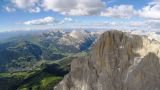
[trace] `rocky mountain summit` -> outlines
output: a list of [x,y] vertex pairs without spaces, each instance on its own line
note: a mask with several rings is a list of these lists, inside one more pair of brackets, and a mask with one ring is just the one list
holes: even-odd
[[78,58],[77,60],[73,60],[70,73],[64,77],[64,78],[58,85],[54,87],[54,90],[160,90],[160,42],[157,41],[153,39],[152,40],[145,36],[133,35],[126,32],[116,31],[108,31],[104,33],[103,33],[92,49],[89,56],[85,57]]

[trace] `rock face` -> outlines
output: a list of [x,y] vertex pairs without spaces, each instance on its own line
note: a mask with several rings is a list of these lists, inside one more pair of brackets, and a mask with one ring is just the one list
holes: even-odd
[[91,52],[89,56],[87,57],[83,57],[73,61],[71,65],[71,70],[69,74],[65,76],[63,80],[55,87],[54,86],[54,90],[160,90],[160,43],[157,41],[153,40],[149,40],[147,37],[143,36],[133,35],[126,33],[118,31],[108,31],[104,33],[103,33],[100,38],[93,47]]

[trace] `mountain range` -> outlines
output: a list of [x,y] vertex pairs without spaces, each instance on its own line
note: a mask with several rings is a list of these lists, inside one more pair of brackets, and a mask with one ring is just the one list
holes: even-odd
[[152,38],[152,39],[145,35],[137,35],[126,32],[116,31],[108,31],[104,33],[103,33],[98,40],[94,45],[89,55],[85,57],[81,57],[71,63],[71,70],[58,85],[54,87],[54,90],[160,90],[160,69],[160,42]]
[[160,73],[158,69],[160,68],[159,60],[160,40],[158,32],[135,31],[118,31],[114,30],[103,32],[95,32],[83,30],[75,30],[66,32],[59,30],[52,31],[46,31],[33,33],[28,32],[23,34],[18,34],[15,36],[10,36],[4,39],[4,38],[0,40],[0,89],[5,90],[69,90],[158,90],[160,89],[159,85],[160,81],[159,79]]
[[32,33],[27,32],[27,34],[20,34],[16,36],[12,36],[12,35],[7,39],[1,40],[0,47],[0,72],[11,71],[18,71],[31,70],[36,67],[38,62],[47,61],[53,61],[61,59],[68,56],[68,55],[75,54],[80,52],[89,50],[92,44],[100,34],[95,32],[89,32],[84,30],[67,32],[57,30],[53,31],[39,32],[35,33],[31,32]]

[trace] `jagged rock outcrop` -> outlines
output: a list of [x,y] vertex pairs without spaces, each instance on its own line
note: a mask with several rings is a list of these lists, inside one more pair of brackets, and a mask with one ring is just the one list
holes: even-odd
[[92,51],[88,57],[83,57],[73,61],[71,65],[71,70],[69,74],[65,76],[63,80],[55,87],[54,86],[54,90],[160,90],[160,43],[157,41],[148,39],[146,36],[131,35],[131,34],[118,31],[108,31],[104,33],[103,33],[100,38],[93,47]]

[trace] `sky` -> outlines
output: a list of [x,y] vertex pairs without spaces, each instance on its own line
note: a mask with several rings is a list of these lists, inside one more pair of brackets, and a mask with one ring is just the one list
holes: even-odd
[[108,29],[133,30],[140,30],[159,31],[160,25],[160,0],[0,0],[0,32],[3,31],[25,30],[37,30],[50,29],[61,28],[59,29],[68,28],[87,28]]

